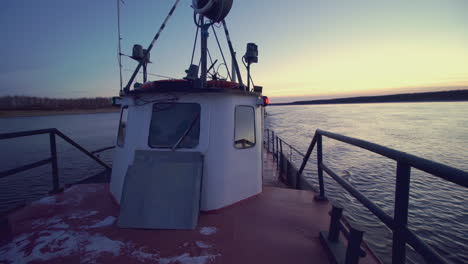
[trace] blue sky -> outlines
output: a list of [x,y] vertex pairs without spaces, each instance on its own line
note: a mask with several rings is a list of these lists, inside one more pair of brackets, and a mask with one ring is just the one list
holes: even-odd
[[[300,97],[317,98],[420,91],[460,89],[468,85],[468,0],[447,0],[381,1],[299,0],[286,2],[277,0],[236,0],[227,20],[238,56],[244,54],[247,41],[259,44],[259,63],[251,67],[256,85],[263,85],[265,93],[275,97]],[[0,95],[16,94],[55,97],[117,96],[118,90],[116,0],[82,0],[78,1],[58,0],[2,0],[0,15]],[[182,77],[189,65],[195,30],[189,0],[182,0],[178,8],[151,54],[153,63],[149,72],[174,77]],[[174,2],[170,0],[126,0],[122,8],[122,45],[124,53],[130,53],[134,43],[148,45]],[[209,44],[213,56],[219,57],[212,33]],[[136,63],[124,58],[124,68],[132,70]],[[225,38],[221,40],[226,53]],[[126,79],[131,72],[124,71]]]

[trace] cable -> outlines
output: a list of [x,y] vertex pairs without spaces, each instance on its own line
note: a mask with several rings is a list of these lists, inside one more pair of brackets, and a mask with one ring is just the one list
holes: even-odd
[[226,64],[224,63],[220,63],[222,64],[219,64],[216,70],[216,72],[219,76],[220,78],[218,79],[223,80],[227,80],[228,78],[219,74],[219,68],[224,65]]
[[[227,64],[222,48],[219,41],[218,37],[214,28],[212,24],[212,29],[214,33],[219,49],[224,62],[224,64],[226,67],[227,72],[229,79],[231,79],[232,82],[232,78],[228,67]],[[221,63],[220,65],[222,65]]]
[[[155,74],[149,73],[146,74],[149,75],[159,77],[173,80],[174,79],[178,79],[176,78],[175,78],[167,76]],[[124,69],[124,71],[132,72],[132,70],[128,69]],[[140,71],[139,73],[138,71],[138,74],[142,74],[144,73]]]
[[196,34],[195,37],[193,49],[191,58],[191,62],[190,65],[194,64],[193,63],[195,53],[197,42],[199,30],[200,27],[197,26]]
[[210,53],[208,48],[207,47],[207,51],[210,61],[210,62],[212,66],[212,67],[211,66],[209,70],[207,70],[207,73],[209,73],[210,69],[214,66],[213,63],[213,61]]
[[[251,82],[253,87],[252,90],[255,86],[255,85],[251,76],[251,74],[249,74],[249,80],[247,80]],[[244,65],[246,68],[247,70],[248,68],[248,67],[245,61],[245,56],[243,56],[242,59],[242,61]]]
[[197,15],[197,14],[195,11],[193,17],[194,23],[198,28],[202,27],[201,20],[200,22],[202,15],[199,14],[200,18],[199,16],[198,22],[196,17]]
[[124,57],[132,58],[132,56],[122,53],[119,54],[122,56],[126,56]]
[[240,86],[244,86],[243,83],[242,78],[237,61],[237,60],[234,55],[235,54],[234,50],[227,27],[225,20],[222,20],[222,22],[224,29],[226,37],[227,43],[228,41],[228,46],[231,54],[232,60],[233,63],[236,71]]

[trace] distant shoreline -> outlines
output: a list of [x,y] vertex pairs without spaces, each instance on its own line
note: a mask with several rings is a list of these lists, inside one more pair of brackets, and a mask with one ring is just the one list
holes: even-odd
[[58,110],[0,110],[0,118],[28,117],[43,116],[65,115],[86,114],[109,113],[119,112],[120,108],[102,108],[98,109],[80,109]]
[[453,90],[451,91],[430,92],[414,93],[400,94],[377,96],[372,96],[350,97],[346,98],[326,99],[318,100],[298,101],[287,103],[274,103],[270,105],[310,105],[333,104],[352,104],[375,103],[405,103],[428,102],[455,102],[468,101],[468,90]]

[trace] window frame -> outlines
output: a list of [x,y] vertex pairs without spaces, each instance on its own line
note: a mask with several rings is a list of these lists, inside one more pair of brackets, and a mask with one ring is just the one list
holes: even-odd
[[180,147],[176,149],[178,149],[193,150],[198,148],[200,144],[201,136],[201,127],[202,121],[201,123],[202,115],[202,107],[200,103],[196,102],[160,102],[152,104],[151,109],[151,115],[149,127],[148,131],[147,144],[149,148],[154,149],[160,149],[167,150],[172,148],[170,147],[165,147],[155,146],[151,145],[150,139],[151,133],[151,125],[153,118],[154,110],[154,106],[158,104],[194,104],[198,106],[199,108],[199,114],[198,121],[200,125],[199,126],[199,134],[197,144],[193,147],[188,148],[186,147]]
[[[233,143],[233,147],[237,150],[243,150],[253,148],[257,145],[257,133],[256,128],[257,130],[256,121],[256,114],[255,107],[250,105],[236,105],[234,109],[234,124]],[[236,120],[236,111],[238,107],[248,107],[252,109],[253,111],[253,120],[254,126],[253,124],[254,132],[254,140],[255,140],[254,144],[248,147],[242,148],[240,148],[236,147],[236,142],[235,144],[236,138],[236,129],[237,125]]]
[[119,140],[121,131],[120,126],[121,128],[123,114],[126,109],[127,113],[127,117],[126,124],[126,129],[125,127],[126,132],[127,132],[128,124],[128,112],[129,108],[128,105],[124,105],[126,106],[123,106],[120,112],[120,117],[118,125],[118,131],[116,143],[117,146],[123,148],[125,145],[127,133],[126,133],[125,132],[125,136],[123,139],[123,145],[119,144]]

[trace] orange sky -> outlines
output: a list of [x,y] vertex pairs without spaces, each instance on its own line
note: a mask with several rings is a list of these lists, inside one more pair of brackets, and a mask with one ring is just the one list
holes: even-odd
[[[244,53],[246,43],[255,42],[259,48],[259,63],[252,66],[252,75],[256,85],[263,86],[265,94],[273,98],[288,97],[324,98],[423,91],[460,89],[468,85],[468,0],[400,0],[386,1],[364,0],[298,0],[287,2],[280,0],[237,1],[226,18],[239,61]],[[49,0],[25,6],[16,1],[8,1],[0,13],[0,17],[9,23],[0,23],[0,33],[7,41],[0,42],[0,56],[3,62],[0,66],[0,95],[17,94],[56,97],[117,96],[119,88],[119,76],[117,64],[117,31],[115,2],[57,2]],[[152,51],[149,72],[181,79],[190,63],[195,33],[190,0],[183,0]],[[174,2],[142,0],[142,3],[127,2],[122,8],[122,47],[124,53],[130,54],[134,43],[148,45]],[[210,32],[209,45],[211,55],[221,61],[214,35]],[[124,81],[135,67],[135,62],[123,57]],[[226,56],[228,52],[223,30],[217,29]],[[199,61],[199,50],[195,55],[195,62]],[[63,13],[71,14],[64,21]],[[220,74],[227,75],[222,66]],[[35,12],[40,7],[42,12]]]

